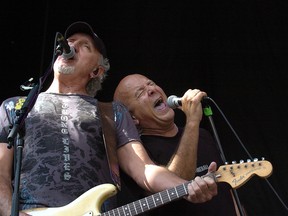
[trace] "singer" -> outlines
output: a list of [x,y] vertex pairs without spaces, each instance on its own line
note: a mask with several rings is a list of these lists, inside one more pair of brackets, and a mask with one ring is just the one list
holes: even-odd
[[[52,83],[45,92],[41,92],[36,99],[35,103],[25,120],[25,132],[22,138],[24,143],[22,164],[20,176],[19,201],[19,215],[12,200],[13,188],[17,188],[14,180],[13,163],[18,162],[14,160],[14,147],[7,149],[9,129],[15,122],[16,110],[18,103],[25,101],[28,97],[15,97],[9,98],[2,103],[0,109],[0,216],[26,216],[37,208],[41,207],[49,211],[55,207],[59,207],[64,213],[47,215],[85,215],[93,211],[93,215],[98,215],[99,211],[95,208],[102,203],[106,193],[113,195],[117,189],[112,184],[118,184],[117,172],[118,164],[111,164],[106,151],[102,132],[103,128],[99,107],[99,102],[95,97],[110,66],[105,47],[103,41],[94,32],[90,25],[84,22],[71,23],[65,31],[65,36],[69,45],[75,49],[75,57],[68,60],[61,55],[56,58],[53,67],[54,74]],[[156,165],[150,158],[141,143],[138,132],[128,111],[123,105],[117,102],[111,103],[114,113],[112,121],[115,125],[116,142],[115,147],[115,154],[111,158],[118,159],[120,167],[124,171],[146,191],[153,193],[172,188],[185,183],[187,191],[186,202],[201,203],[212,199],[217,193],[217,185],[212,177],[208,176],[204,178],[195,178],[193,182],[188,184],[187,180],[179,177],[164,167]],[[104,201],[100,211],[107,211],[117,207],[116,195]],[[74,201],[95,187],[100,193],[95,194],[95,200],[85,200],[79,203]],[[216,171],[216,162],[211,162],[208,172]],[[103,189],[107,182],[110,186],[109,192]],[[126,209],[121,208],[121,215],[127,215]],[[22,142],[15,140],[14,145]],[[110,166],[115,175],[111,175]],[[88,212],[87,207],[91,207]]]
[[[186,114],[186,123],[185,127],[177,126],[174,120],[175,113],[166,103],[167,97],[163,89],[150,79],[140,74],[133,74],[125,77],[119,83],[114,94],[114,99],[121,102],[126,105],[139,131],[144,146],[153,161],[160,165],[165,166],[171,171],[185,179],[190,179],[197,175],[201,175],[207,171],[210,161],[215,161],[220,164],[221,160],[216,144],[208,131],[199,127],[202,117],[202,108],[201,101],[208,94],[197,89],[188,89],[181,98],[173,97],[172,107],[176,108],[175,104]],[[160,215],[203,216],[219,216],[228,215],[230,216],[239,215],[236,203],[234,206],[233,198],[230,189],[227,185],[218,185],[218,195],[208,202],[198,205],[192,205],[183,200],[168,204],[162,208],[150,211],[147,215],[156,216]],[[136,199],[145,197],[146,192],[142,189],[134,182],[125,173],[121,173],[122,179],[122,192],[118,193],[119,199],[123,203],[127,203]]]

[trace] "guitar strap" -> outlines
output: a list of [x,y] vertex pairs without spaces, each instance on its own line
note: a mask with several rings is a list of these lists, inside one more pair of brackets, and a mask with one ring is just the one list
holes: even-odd
[[98,101],[98,105],[100,116],[102,123],[102,129],[103,133],[102,134],[108,160],[110,171],[110,172],[112,179],[119,190],[121,190],[121,185],[120,181],[119,168],[118,160],[116,150],[116,135],[114,118],[114,114],[113,107],[111,102],[102,102]]

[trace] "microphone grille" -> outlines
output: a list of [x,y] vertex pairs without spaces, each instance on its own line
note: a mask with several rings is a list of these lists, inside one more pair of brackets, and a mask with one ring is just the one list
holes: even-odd
[[177,108],[177,104],[175,102],[177,98],[177,96],[176,95],[172,95],[168,97],[167,100],[167,104],[170,108],[174,109]]

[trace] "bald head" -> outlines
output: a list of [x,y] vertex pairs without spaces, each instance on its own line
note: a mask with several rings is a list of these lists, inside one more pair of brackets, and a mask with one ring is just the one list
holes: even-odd
[[135,98],[135,93],[137,90],[137,89],[143,80],[148,80],[148,78],[140,74],[132,74],[124,77],[119,83],[115,90],[114,95],[114,100],[122,102],[123,104],[129,108],[129,102],[134,96]]
[[125,105],[128,109],[137,127],[141,132],[141,134],[156,134],[164,132],[166,134],[167,130],[173,129],[175,127],[174,120],[174,113],[173,109],[169,108],[166,103],[167,97],[163,89],[147,77],[140,74],[132,74],[123,78],[119,83],[114,93],[114,100],[119,101]]

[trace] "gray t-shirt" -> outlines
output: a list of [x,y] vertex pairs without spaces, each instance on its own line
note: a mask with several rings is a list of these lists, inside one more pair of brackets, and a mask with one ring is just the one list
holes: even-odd
[[[20,209],[27,209],[46,206],[51,207],[56,207],[66,205],[94,186],[106,183],[113,183],[111,178],[102,136],[101,120],[99,118],[99,113],[97,107],[97,100],[92,97],[82,95],[45,93],[40,93],[35,104],[25,119],[25,131],[23,155],[20,186]],[[113,102],[114,118],[116,125],[117,148],[124,145],[130,141],[135,140],[140,140],[138,133],[129,113],[125,107],[119,103]],[[9,126],[15,114],[14,109],[21,106],[21,96],[19,105],[19,97],[14,97],[6,100],[2,103],[0,111],[0,142],[7,142],[8,130]],[[108,209],[116,207],[108,205]]]

